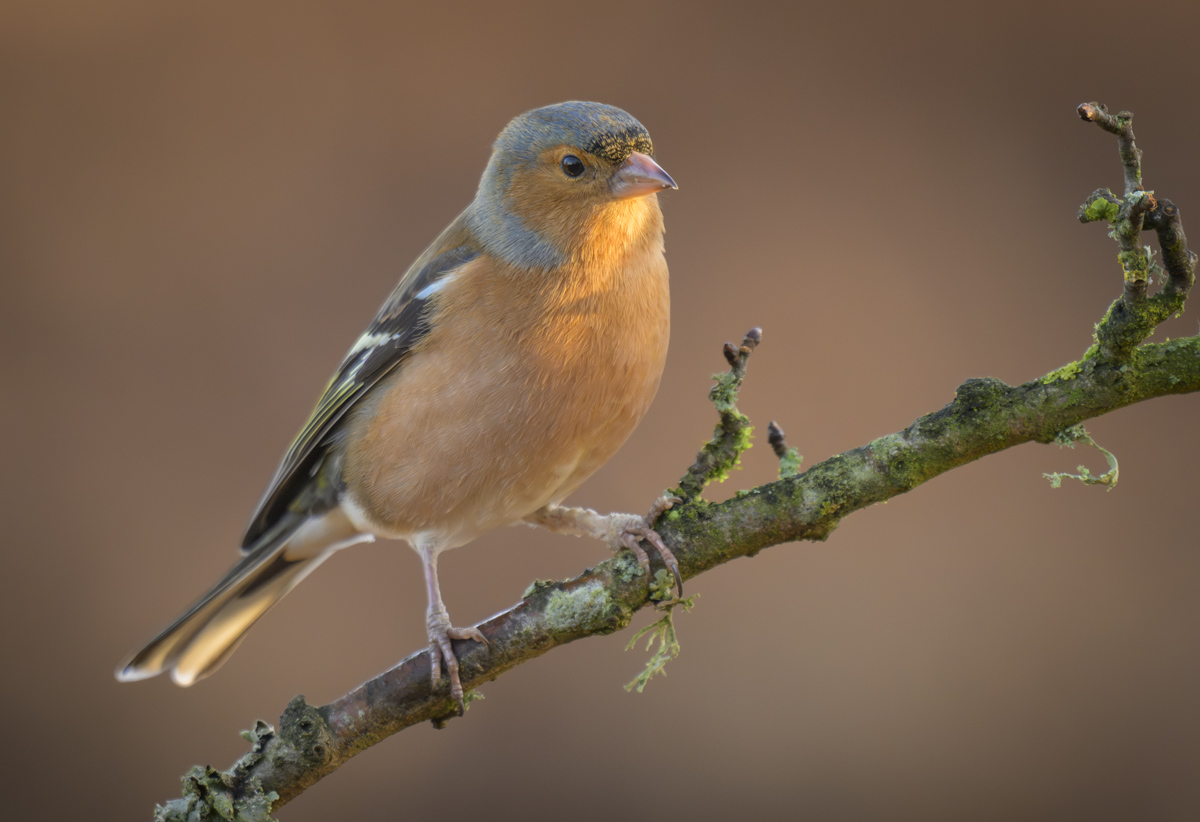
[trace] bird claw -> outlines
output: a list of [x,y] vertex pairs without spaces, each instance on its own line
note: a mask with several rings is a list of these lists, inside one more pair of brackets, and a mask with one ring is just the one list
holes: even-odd
[[443,610],[429,614],[427,621],[431,666],[431,688],[436,690],[441,680],[441,667],[444,662],[450,683],[450,695],[458,707],[458,716],[465,714],[465,699],[460,677],[458,661],[450,640],[473,640],[481,643],[490,650],[490,643],[476,627],[460,628],[451,626],[447,613]]
[[646,517],[647,525],[653,525],[661,515],[683,501],[682,497],[668,494],[663,494],[653,503]]
[[663,541],[661,537],[651,526],[664,513],[676,504],[683,501],[678,496],[664,495],[656,500],[645,517],[635,518],[623,529],[618,538],[620,545],[632,551],[643,570],[649,573],[649,555],[639,544],[642,539],[649,542],[673,576],[679,596],[682,597],[682,579],[677,559]]

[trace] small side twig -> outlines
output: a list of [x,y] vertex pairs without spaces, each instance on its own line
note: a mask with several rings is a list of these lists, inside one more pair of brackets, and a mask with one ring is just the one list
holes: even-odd
[[1126,111],[1122,111],[1115,115],[1109,114],[1105,106],[1096,102],[1080,104],[1076,109],[1081,119],[1095,123],[1105,130],[1117,136],[1120,155],[1124,170],[1125,196],[1142,190],[1141,165],[1142,151],[1137,148],[1132,128],[1133,113]]
[[784,430],[773,420],[768,425],[768,442],[780,463],[779,476],[781,480],[799,474],[803,458],[796,448],[787,446]]
[[[1157,199],[1153,192],[1144,190],[1141,173],[1142,152],[1136,145],[1132,125],[1133,114],[1126,111],[1111,116],[1103,105],[1093,102],[1079,105],[1077,111],[1082,120],[1095,123],[1108,132],[1117,136],[1125,181],[1124,197],[1118,198],[1106,189],[1098,189],[1085,201],[1078,215],[1082,222],[1105,220],[1112,224],[1110,235],[1117,241],[1124,282],[1123,294],[1110,307],[1096,329],[1096,345],[1084,359],[1098,354],[1110,361],[1127,362],[1135,349],[1151,334],[1156,326],[1181,310],[1194,281],[1196,255],[1187,249],[1178,210],[1170,201]],[[1146,227],[1157,231],[1168,281],[1152,298],[1147,296],[1151,274],[1158,268],[1152,261],[1152,250],[1141,243],[1141,233]]]
[[705,487],[714,480],[723,481],[737,464],[741,454],[751,446],[750,440],[752,429],[749,419],[738,411],[736,404],[740,387],[744,378],[749,357],[762,340],[762,328],[755,327],[746,333],[740,347],[726,342],[722,351],[730,367],[727,373],[713,375],[716,383],[710,391],[709,398],[718,411],[719,419],[712,439],[704,445],[693,463],[681,479],[675,494],[687,501],[697,499]]

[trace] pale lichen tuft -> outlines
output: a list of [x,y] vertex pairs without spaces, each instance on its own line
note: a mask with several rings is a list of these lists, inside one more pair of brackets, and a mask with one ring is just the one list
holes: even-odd
[[556,634],[604,632],[606,628],[611,631],[619,627],[618,623],[620,608],[604,585],[599,580],[592,580],[578,587],[555,590],[550,596],[545,609],[545,617],[549,628]]
[[1064,479],[1074,479],[1089,485],[1104,485],[1111,491],[1118,482],[1118,461],[1112,453],[1097,444],[1081,425],[1074,425],[1062,430],[1055,438],[1054,442],[1060,446],[1072,448],[1078,442],[1095,448],[1104,454],[1109,467],[1107,472],[1099,476],[1093,475],[1085,465],[1076,466],[1079,474],[1057,472],[1043,474],[1050,482],[1052,488],[1060,488]]
[[664,613],[661,618],[637,632],[626,646],[627,651],[633,648],[643,636],[648,636],[646,651],[650,650],[657,639],[658,647],[639,674],[624,687],[626,691],[635,690],[640,693],[655,675],[666,675],[665,665],[677,657],[681,650],[673,619],[674,608],[682,606],[685,612],[692,610],[696,596],[681,599],[672,597],[673,579],[663,570],[659,570],[650,586],[651,591],[650,598],[657,603],[655,607]]

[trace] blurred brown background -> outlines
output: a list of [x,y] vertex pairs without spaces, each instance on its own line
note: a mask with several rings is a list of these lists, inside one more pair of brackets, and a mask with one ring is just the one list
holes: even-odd
[[[5,554],[2,586],[5,818],[146,820],[193,763],[227,765],[246,748],[236,731],[277,715],[296,692],[325,703],[422,645],[424,602],[416,558],[401,544],[362,546],[337,557],[267,616],[219,675],[185,691],[163,679],[118,686],[111,672],[123,654],[158,630],[228,568],[249,511],[330,372],[407,264],[471,198],[495,133],[517,112],[569,98],[622,105],[645,123],[680,190],[664,196],[674,300],[672,355],[657,403],[625,450],[574,498],[601,510],[641,510],[685,468],[715,419],[704,396],[724,343],[758,323],[766,329],[741,405],[761,427],[776,417],[810,464],[904,426],[947,402],[968,376],[1027,381],[1078,356],[1121,282],[1114,243],[1074,214],[1092,188],[1121,184],[1115,140],[1074,116],[1081,100],[1134,110],[1148,186],[1182,206],[1186,226],[1200,239],[1195,4],[1011,4],[618,4],[438,4],[163,2],[8,2],[0,13],[0,348]],[[483,688],[488,699],[442,733],[419,726],[371,750],[279,813],[283,820],[687,818],[1177,820],[1200,818],[1200,560],[1195,527],[1200,397],[1155,400],[1095,421],[1090,431],[1122,460],[1119,488],[1049,487],[1041,472],[1105,466],[1100,454],[1031,445],[985,459],[847,520],[826,544],[783,545],[694,580],[699,607],[679,620],[684,653],[642,696],[622,691],[646,655],[622,652],[628,633],[565,647]],[[456,621],[472,623],[514,603],[532,578],[570,576],[605,555],[603,546],[512,528],[445,556],[441,576]],[[772,479],[776,467],[763,436],[717,497]],[[1196,333],[1197,308],[1157,336]]]

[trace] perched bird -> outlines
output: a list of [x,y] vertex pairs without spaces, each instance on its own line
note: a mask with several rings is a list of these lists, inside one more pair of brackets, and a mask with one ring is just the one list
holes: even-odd
[[432,686],[437,687],[444,662],[453,696],[462,708],[463,693],[451,639],[487,642],[478,629],[452,627],[438,586],[437,556],[492,529],[523,521],[573,535],[589,535],[634,550],[645,569],[649,559],[637,541],[647,539],[679,582],[678,565],[650,525],[675,500],[661,497],[647,517],[563,507],[560,502],[613,455],[648,409],[659,385],[669,338],[669,293],[658,192],[677,185],[654,160],[650,136],[640,123],[621,109],[596,103],[568,102],[528,111],[511,121],[497,139],[474,199],[412,265],[337,370],[302,431],[284,456],[244,535],[242,560],[188,611],[117,669],[118,680],[138,680],[167,671],[184,687],[212,673],[233,651],[251,625],[335,550],[379,537],[403,539],[417,552],[424,566]]

